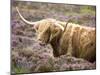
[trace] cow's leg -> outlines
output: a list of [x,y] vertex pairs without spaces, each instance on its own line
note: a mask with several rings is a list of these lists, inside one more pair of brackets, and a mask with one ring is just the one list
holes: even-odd
[[65,51],[67,51],[67,55],[66,53],[67,57],[72,57],[72,39],[71,35],[68,43],[70,43],[68,45],[68,49]]
[[72,41],[75,28],[76,27],[72,27],[71,31],[70,32],[68,43],[67,56],[73,57],[72,56],[73,49],[72,45]]

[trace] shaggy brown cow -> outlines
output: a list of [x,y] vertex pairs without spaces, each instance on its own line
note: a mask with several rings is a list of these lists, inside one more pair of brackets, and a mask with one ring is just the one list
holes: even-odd
[[[65,30],[63,26],[65,25],[62,26],[60,21],[56,21],[55,19],[45,19],[35,22],[30,22],[23,18],[23,17],[19,12],[18,7],[17,10],[21,18],[25,23],[29,24],[34,25],[34,27],[38,35],[38,37],[37,35],[39,41],[41,42],[38,42],[42,45],[49,43],[50,43],[53,49],[53,53],[55,57],[57,57],[61,55],[66,54],[77,57],[78,58],[83,58],[87,60],[92,62],[96,60],[96,32],[95,28],[94,28],[83,26],[77,25],[79,24],[68,23],[66,29],[65,27]],[[62,22],[62,24],[67,24],[63,22]]]

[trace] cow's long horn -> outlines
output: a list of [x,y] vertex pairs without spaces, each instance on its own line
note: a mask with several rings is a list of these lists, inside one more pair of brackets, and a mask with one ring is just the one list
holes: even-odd
[[25,19],[20,13],[18,9],[18,7],[16,7],[16,9],[19,15],[24,22],[31,25],[35,25],[36,22],[31,22]]
[[64,33],[69,22],[67,22],[64,28],[64,32],[63,30]]
[[71,20],[73,18],[69,18],[67,22],[66,23],[65,28],[64,26],[64,31],[65,31],[68,24]]

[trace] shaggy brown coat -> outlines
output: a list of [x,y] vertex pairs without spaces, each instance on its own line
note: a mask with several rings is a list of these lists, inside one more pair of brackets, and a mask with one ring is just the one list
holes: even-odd
[[57,57],[61,55],[66,54],[74,56],[78,58],[83,58],[89,61],[91,61],[91,62],[96,60],[96,32],[95,28],[88,27],[77,25],[78,24],[68,23],[68,24],[65,31],[62,30],[64,29],[62,29],[54,23],[52,21],[48,20],[44,20],[44,23],[42,19],[41,23],[38,24],[38,28],[37,31],[38,35],[38,39],[42,45],[43,44],[50,43],[53,49],[53,53],[55,57]]

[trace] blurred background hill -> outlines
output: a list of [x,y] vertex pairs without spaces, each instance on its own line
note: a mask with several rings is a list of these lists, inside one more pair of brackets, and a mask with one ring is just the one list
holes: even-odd
[[95,6],[83,5],[78,5],[62,4],[49,3],[37,2],[27,2],[21,1],[23,2],[13,1],[12,4],[13,7],[17,7],[15,6],[19,7],[19,8],[22,12],[24,16],[30,20],[35,21],[40,20],[46,18],[53,18],[58,20],[65,21],[70,17],[68,16],[74,17],[72,20],[72,22],[84,25],[91,26],[95,26],[96,14],[96,8]]

